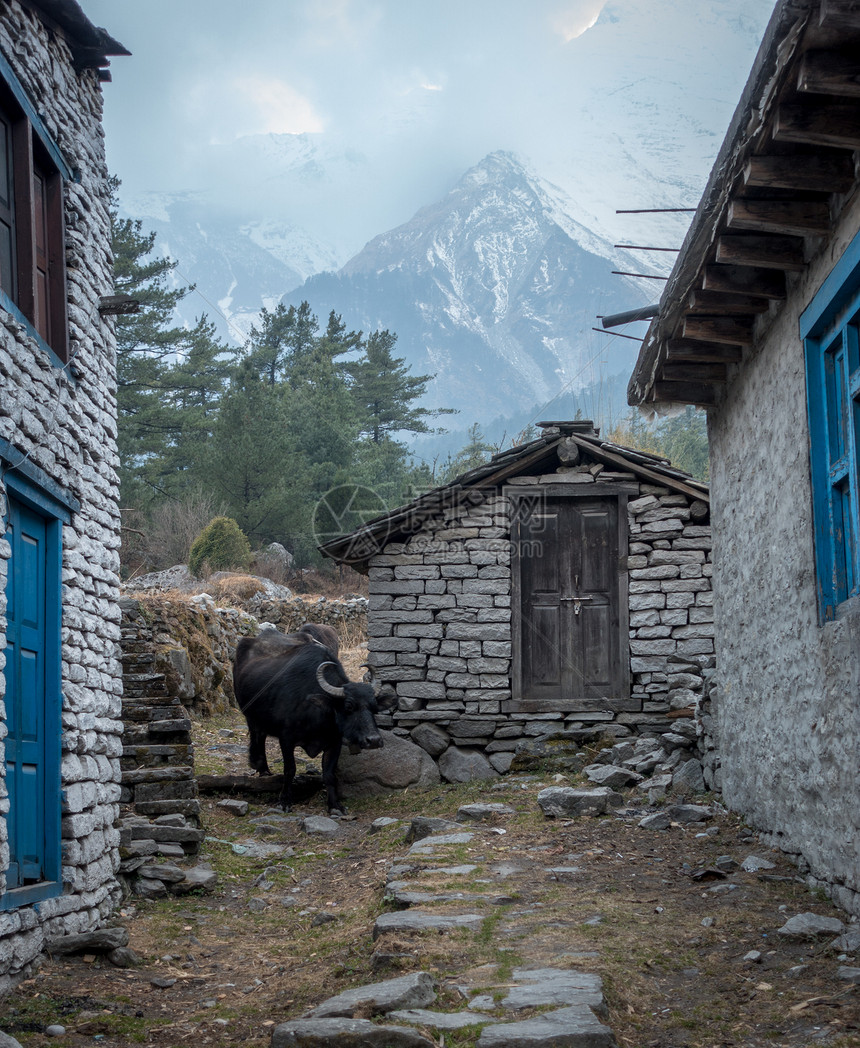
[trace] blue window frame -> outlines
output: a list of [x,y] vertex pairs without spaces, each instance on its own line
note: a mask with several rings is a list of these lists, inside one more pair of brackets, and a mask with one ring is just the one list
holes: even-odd
[[835,619],[839,605],[860,593],[860,469],[858,455],[860,448],[860,237],[858,233],[799,320],[805,349],[816,562],[820,621]]
[[61,782],[60,773],[61,705],[61,653],[60,649],[62,524],[70,519],[67,509],[22,475],[9,472],[4,477],[7,498],[6,537],[11,547],[6,590],[7,607],[5,715],[6,719],[5,772],[10,811],[6,817],[10,859],[6,873],[6,890],[0,898],[0,911],[30,904],[61,894]]

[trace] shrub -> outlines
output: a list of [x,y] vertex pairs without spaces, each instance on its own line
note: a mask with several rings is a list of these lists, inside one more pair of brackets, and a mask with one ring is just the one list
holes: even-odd
[[189,557],[189,571],[198,578],[204,571],[227,570],[247,567],[251,554],[249,542],[235,520],[224,515],[213,519],[200,533],[192,544]]

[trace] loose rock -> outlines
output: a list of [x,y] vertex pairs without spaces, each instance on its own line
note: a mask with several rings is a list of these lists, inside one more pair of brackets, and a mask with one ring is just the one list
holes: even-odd
[[483,923],[484,917],[478,914],[443,915],[417,910],[407,910],[407,911],[383,914],[375,922],[373,932],[374,940],[386,932],[439,930],[444,931],[460,928],[467,928],[478,931]]
[[814,938],[842,933],[844,929],[842,921],[836,918],[823,916],[811,912],[807,912],[791,918],[781,927],[777,930],[780,935],[789,938]]
[[356,1007],[367,1002],[371,1005],[373,1014],[386,1013],[398,1008],[422,1008],[434,1002],[436,998],[434,979],[428,972],[417,972],[396,978],[346,991],[324,1002],[311,1012],[313,1018],[351,1017]]
[[216,807],[229,812],[237,816],[241,817],[246,815],[249,809],[249,803],[245,801],[229,798],[218,801]]
[[616,1043],[611,1030],[600,1022],[589,1008],[582,1006],[561,1008],[521,1022],[492,1025],[483,1029],[477,1043],[478,1048],[525,1048],[529,1046],[540,1048],[616,1048]]
[[336,820],[323,816],[309,816],[302,821],[301,826],[304,831],[310,835],[328,837],[332,837],[337,836],[340,832],[340,826]]
[[322,1019],[305,1019],[281,1024],[275,1027],[270,1048],[344,1048],[433,1048],[435,1043],[416,1031],[402,1027],[376,1024],[364,1019],[326,1018]]
[[477,822],[487,820],[499,815],[510,815],[515,814],[514,809],[508,805],[500,803],[474,803],[462,806],[457,810],[456,821],[460,823],[473,821]]
[[538,792],[537,801],[545,816],[554,817],[593,816],[605,814],[610,808],[621,806],[624,801],[623,797],[608,787],[601,787],[594,789],[577,789],[569,787],[548,787]]

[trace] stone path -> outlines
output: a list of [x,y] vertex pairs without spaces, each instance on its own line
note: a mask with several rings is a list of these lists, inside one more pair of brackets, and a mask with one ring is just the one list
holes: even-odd
[[[445,1031],[469,1029],[475,1034],[477,1048],[616,1048],[615,1038],[605,1022],[607,1011],[600,978],[588,972],[538,965],[517,967],[503,974],[490,964],[484,980],[466,979],[457,988],[464,1004],[457,1011],[440,1007],[434,978],[424,970],[352,989],[321,1003],[309,1016],[277,1025],[272,1034],[272,1048],[323,1048],[433,1048]],[[403,934],[420,943],[421,936],[468,932],[479,934],[495,906],[513,903],[514,897],[498,892],[497,882],[524,872],[522,866],[497,864],[484,870],[480,862],[456,863],[451,860],[464,846],[481,843],[481,833],[499,833],[499,828],[480,826],[483,820],[514,813],[501,805],[470,805],[458,811],[458,823],[424,818],[412,820],[406,839],[413,841],[407,852],[389,863],[385,898],[403,909],[384,913],[375,920],[371,935],[381,944],[375,956],[380,965],[399,959],[397,952],[385,953],[386,937],[392,937],[395,952]],[[456,881],[459,876],[487,886],[486,890],[464,892],[427,889],[428,880]],[[545,884],[555,883],[549,868]],[[430,1040],[423,1031],[432,1031],[437,1040]],[[452,913],[453,902],[465,905]],[[383,1025],[370,1020],[384,1015]]]

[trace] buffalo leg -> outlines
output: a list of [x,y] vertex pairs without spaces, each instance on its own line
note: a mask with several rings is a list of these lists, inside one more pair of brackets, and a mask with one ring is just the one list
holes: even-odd
[[249,726],[250,743],[249,746],[249,763],[250,767],[261,775],[272,775],[267,763],[266,752],[266,734]]
[[327,804],[329,812],[338,811],[345,814],[346,810],[340,798],[336,774],[338,762],[341,750],[341,744],[339,740],[335,745],[324,751],[321,763],[323,780],[327,793]]
[[281,736],[279,740],[283,759],[284,771],[284,780],[280,800],[281,806],[284,811],[290,811],[292,800],[292,788],[296,770],[294,751],[294,742]]

